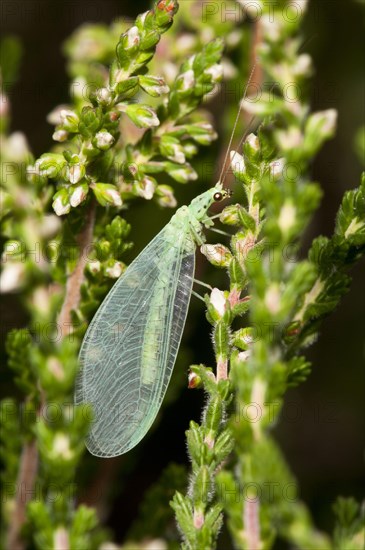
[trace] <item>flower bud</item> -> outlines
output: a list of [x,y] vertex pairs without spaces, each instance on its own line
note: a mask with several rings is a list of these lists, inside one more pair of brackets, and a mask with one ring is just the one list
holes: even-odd
[[257,160],[260,154],[260,145],[258,137],[254,134],[250,133],[247,137],[244,143],[243,148],[244,153],[245,157],[246,157],[252,161],[253,161]]
[[183,73],[179,74],[177,78],[176,79],[176,86],[179,92],[191,91],[195,84],[195,79],[194,72],[191,68],[189,70]]
[[77,163],[79,164],[73,164],[68,166],[67,173],[67,178],[71,184],[75,184],[79,182],[80,180],[84,178],[86,171],[85,167],[83,164]]
[[220,267],[228,267],[232,258],[232,254],[228,248],[220,244],[203,244],[200,248],[201,253],[205,255],[209,262],[213,265]]
[[290,127],[286,130],[279,130],[275,132],[275,137],[279,147],[283,151],[291,151],[297,148],[301,148],[303,143],[303,135],[299,128],[294,127]]
[[59,142],[63,142],[67,140],[69,136],[69,134],[66,130],[60,129],[61,130],[57,130],[53,133],[52,138],[55,141]]
[[264,297],[265,304],[270,313],[274,316],[280,311],[281,303],[281,298],[280,289],[278,283],[272,283],[268,288],[265,294],[265,299]]
[[6,293],[13,292],[18,290],[22,287],[26,280],[25,265],[23,262],[8,262],[5,266],[0,276],[0,293]]
[[250,327],[246,327],[238,330],[233,333],[233,335],[232,342],[235,347],[237,347],[242,350],[248,350],[250,346],[254,341],[253,333],[253,329]]
[[46,119],[48,123],[57,126],[61,124],[62,124],[61,112],[69,111],[71,110],[69,105],[65,105],[61,104],[63,105],[59,105],[52,110],[47,116]]
[[21,132],[13,132],[7,139],[2,138],[2,148],[1,152],[3,157],[7,157],[7,161],[8,160],[15,162],[22,162],[29,159],[30,155],[29,148],[25,135]]
[[299,55],[294,64],[292,68],[293,74],[298,77],[309,77],[312,71],[312,60],[310,56],[308,54],[304,53],[304,54]]
[[125,50],[135,50],[138,48],[140,41],[140,37],[138,28],[136,26],[132,26],[123,36],[122,38],[122,42]]
[[223,66],[220,64],[214,64],[205,70],[204,73],[210,75],[212,78],[212,82],[216,83],[221,81],[221,80],[223,76]]
[[60,114],[61,124],[64,130],[71,132],[78,132],[79,117],[78,116],[74,111],[66,109],[61,109]]
[[243,177],[246,173],[246,168],[244,159],[242,155],[235,151],[231,151],[230,154],[231,167],[234,175],[241,181],[243,180]]
[[90,273],[95,274],[99,273],[101,269],[101,265],[100,261],[96,260],[94,260],[89,262],[88,261],[87,267],[90,272]]
[[111,278],[115,279],[119,278],[123,271],[123,266],[122,262],[116,261],[111,265],[107,266],[104,270],[105,275]]
[[198,176],[197,174],[190,164],[187,163],[183,165],[173,164],[174,163],[164,162],[166,172],[176,181],[180,183],[185,183],[196,180]]
[[151,96],[154,97],[158,97],[169,92],[169,88],[162,77],[146,75],[147,76],[141,75],[139,78],[139,83],[143,90]]
[[160,122],[154,110],[150,106],[135,103],[127,105],[119,103],[117,106],[119,110],[126,113],[136,126],[142,128],[148,128],[152,127],[159,126]]
[[209,312],[210,314],[212,309],[214,314],[214,320],[218,320],[223,317],[226,311],[227,307],[227,301],[225,296],[223,292],[217,288],[213,288],[209,300],[209,304],[211,307]]
[[269,164],[269,170],[270,174],[275,181],[281,177],[282,177],[285,165],[285,160],[284,158],[280,158],[273,161]]
[[136,188],[138,195],[142,197],[147,200],[151,200],[153,197],[155,190],[157,186],[157,183],[155,179],[149,176],[144,176],[144,177],[141,181],[137,181],[136,184]]
[[157,189],[156,190],[156,196],[158,197],[157,201],[159,205],[163,207],[174,208],[177,206],[177,202],[173,192],[173,188],[167,185],[158,185]]
[[73,458],[74,454],[71,449],[69,436],[60,432],[55,435],[53,443],[53,448],[51,451],[51,455],[58,458],[62,458],[64,460],[69,460]]
[[201,387],[202,383],[201,377],[195,372],[190,370],[188,376],[188,387],[189,389],[193,389]]
[[113,99],[113,94],[108,88],[104,87],[99,89],[96,93],[96,97],[100,104],[109,105],[111,104]]
[[93,141],[93,145],[97,147],[98,149],[103,150],[108,150],[113,144],[115,140],[113,136],[109,132],[105,130],[102,130],[97,133],[96,133],[95,137]]
[[330,109],[315,113],[309,116],[306,126],[306,133],[308,136],[312,135],[316,137],[319,135],[325,137],[331,137],[334,133],[336,128],[337,116],[337,111],[334,109]]
[[103,206],[110,205],[120,207],[122,204],[122,200],[119,192],[115,186],[111,184],[96,183],[91,185],[95,196],[98,202]]
[[46,176],[50,178],[55,178],[60,177],[61,170],[66,166],[66,161],[63,155],[54,153],[45,153],[38,159],[37,159],[35,164],[38,169],[41,176]]
[[186,131],[195,141],[201,145],[210,145],[217,137],[217,135],[213,128],[211,124],[207,123],[196,123],[192,124],[186,125]]
[[171,136],[162,136],[160,140],[159,148],[162,155],[179,164],[185,163],[185,157],[184,153],[183,148],[178,139]]
[[76,186],[70,189],[70,196],[69,200],[72,207],[76,207],[84,201],[87,195],[88,191],[88,185],[85,183]]
[[233,204],[235,205],[230,205],[224,208],[220,215],[219,219],[223,224],[230,225],[239,225],[240,221],[239,220],[238,209],[239,211],[240,205],[238,204]]
[[67,190],[64,188],[62,188],[58,191],[57,191],[53,198],[53,203],[52,205],[55,212],[58,216],[60,216],[69,213],[71,208],[69,201],[69,196]]
[[63,527],[57,527],[53,534],[53,547],[59,549],[59,550],[66,549],[70,548],[70,539],[68,531]]
[[282,207],[278,219],[278,224],[281,230],[284,234],[288,232],[295,225],[297,216],[297,210],[291,201],[287,200]]

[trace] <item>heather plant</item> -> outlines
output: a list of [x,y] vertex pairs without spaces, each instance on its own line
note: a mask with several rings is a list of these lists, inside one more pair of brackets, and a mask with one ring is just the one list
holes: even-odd
[[[311,180],[310,165],[323,144],[335,134],[337,114],[332,108],[312,113],[308,97],[313,69],[310,56],[302,51],[301,28],[307,2],[226,2],[230,17],[223,17],[219,4],[160,0],[133,22],[117,20],[109,27],[92,23],[77,29],[64,45],[70,79],[70,103],[56,107],[47,117],[54,128],[51,149],[34,159],[23,133],[9,133],[10,115],[7,86],[3,86],[1,136],[3,245],[1,291],[20,295],[27,313],[27,327],[9,331],[6,340],[8,367],[14,380],[14,395],[1,401],[4,546],[8,548],[116,548],[95,509],[80,502],[82,466],[86,463],[84,441],[94,414],[90,408],[72,404],[80,345],[87,326],[116,279],[126,270],[134,234],[127,215],[142,201],[151,201],[156,218],[162,209],[175,208],[179,198],[196,184],[198,167],[193,163],[201,148],[213,148],[217,134],[207,109],[229,78],[242,85],[237,88],[245,91],[239,112],[249,127],[235,150],[230,152],[230,167],[222,164],[221,178],[233,189],[233,197],[215,217],[228,235],[213,244],[209,236],[200,251],[214,268],[215,287],[204,295],[207,321],[211,326],[215,365],[192,364],[183,383],[202,391],[201,423],[192,420],[185,436],[190,464],[188,473],[182,465],[170,464],[147,493],[122,548],[164,548],[207,549],[219,547],[219,534],[225,524],[234,548],[262,550],[272,547],[278,536],[299,550],[362,549],[364,540],[363,511],[354,498],[339,498],[334,507],[336,525],[332,535],[318,530],[299,494],[298,484],[272,434],[288,389],[306,381],[312,367],[305,350],[318,339],[322,321],[331,314],[350,286],[349,270],[365,252],[365,179],[345,194],[337,213],[332,237],[315,237],[307,255],[301,250],[303,238],[322,197],[320,184]],[[2,83],[15,82],[22,53],[18,41],[10,36],[3,41]],[[239,97],[233,96],[224,106],[230,131]],[[166,398],[175,399],[174,388]],[[171,521],[173,510],[177,526]]]

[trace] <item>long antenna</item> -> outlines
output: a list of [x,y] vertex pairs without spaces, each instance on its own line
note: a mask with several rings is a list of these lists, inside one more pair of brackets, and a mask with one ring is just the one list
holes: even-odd
[[237,113],[232,131],[227,149],[219,178],[220,183],[223,175],[230,150],[235,132],[243,106],[243,101],[246,97],[247,91],[256,68],[256,62],[255,62],[250,73],[250,75],[245,88],[243,96],[240,101],[240,105]]
[[251,128],[252,123],[256,117],[257,116],[253,115],[250,120],[248,124],[247,128],[245,132],[241,138],[236,148],[237,149],[232,157],[223,175],[223,179],[221,181],[221,177],[219,181],[223,184],[229,171],[230,167],[232,164],[234,158],[237,153],[237,150],[239,150],[242,144],[248,135],[249,132]]

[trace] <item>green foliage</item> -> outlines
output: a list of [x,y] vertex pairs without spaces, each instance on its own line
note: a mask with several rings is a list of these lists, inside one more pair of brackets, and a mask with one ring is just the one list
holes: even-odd
[[364,521],[364,511],[359,504],[354,498],[349,498],[339,497],[333,507],[336,518],[336,524],[334,534],[334,548],[340,550],[352,549],[356,550],[360,550],[363,546],[365,534]]
[[[122,215],[135,199],[153,200],[161,207],[175,207],[174,184],[187,184],[199,177],[191,162],[201,146],[208,146],[218,137],[205,111],[199,109],[223,78],[222,59],[232,78],[238,73],[228,56],[238,45],[243,51],[251,39],[248,23],[244,37],[239,17],[224,20],[214,6],[204,6],[204,16],[196,17],[196,3],[182,2],[177,19],[177,0],[160,0],[130,25],[118,19],[109,26],[89,24],[77,29],[64,46],[71,83],[71,105],[57,107],[47,118],[55,127],[52,148],[34,160],[22,133],[6,134],[10,119],[6,101],[1,125],[2,215],[4,244],[2,286],[4,292],[22,292],[29,319],[29,328],[11,331],[7,338],[8,363],[23,402],[5,398],[1,404],[2,430],[1,440],[2,480],[5,497],[2,507],[8,532],[16,534],[10,545],[27,544],[29,548],[98,548],[109,536],[99,527],[95,511],[76,503],[75,473],[80,464],[93,411],[72,405],[80,337],[115,279],[125,270],[124,255],[131,247],[131,228]],[[306,259],[299,260],[301,238],[321,200],[320,184],[311,181],[308,173],[311,160],[335,131],[336,111],[309,112],[308,83],[312,70],[310,57],[300,51],[299,31],[302,17],[284,17],[281,8],[295,9],[284,0],[274,7],[262,3],[263,19],[256,41],[259,68],[276,84],[258,98],[244,97],[243,109],[261,121],[256,131],[247,135],[239,152],[232,152],[231,167],[244,200],[225,207],[218,218],[234,232],[229,244],[205,244],[200,249],[214,267],[228,271],[228,289],[214,288],[205,298],[207,319],[211,326],[216,369],[202,365],[191,365],[188,386],[203,389],[207,398],[200,423],[192,421],[186,434],[191,470],[186,491],[185,470],[172,464],[148,491],[124,548],[140,548],[164,538],[173,549],[177,545],[169,499],[186,549],[215,549],[224,517],[235,547],[270,549],[278,535],[302,550],[360,548],[364,532],[360,507],[353,499],[339,499],[335,507],[337,522],[332,542],[315,528],[308,511],[299,498],[297,484],[270,432],[277,420],[288,388],[305,381],[312,369],[302,350],[316,339],[321,321],[333,311],[350,285],[349,269],[365,252],[365,175],[359,187],[346,192],[337,215],[333,237],[316,237]],[[18,41],[11,36],[2,41],[2,80],[5,85],[16,81],[21,51]],[[19,487],[29,467],[34,476],[27,480],[30,504],[19,498]],[[28,450],[36,449],[35,464],[25,463]],[[247,71],[249,54],[240,52],[242,70]],[[26,524],[16,525],[18,514],[26,516]],[[247,14],[256,17],[251,4],[246,3]],[[238,3],[226,2],[226,9],[235,9]],[[293,88],[301,94],[290,97]]]

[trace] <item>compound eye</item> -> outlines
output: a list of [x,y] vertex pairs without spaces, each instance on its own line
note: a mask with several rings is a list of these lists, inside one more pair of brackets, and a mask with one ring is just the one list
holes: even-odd
[[213,195],[213,199],[218,202],[219,200],[220,202],[223,198],[223,193],[219,192],[217,192]]

